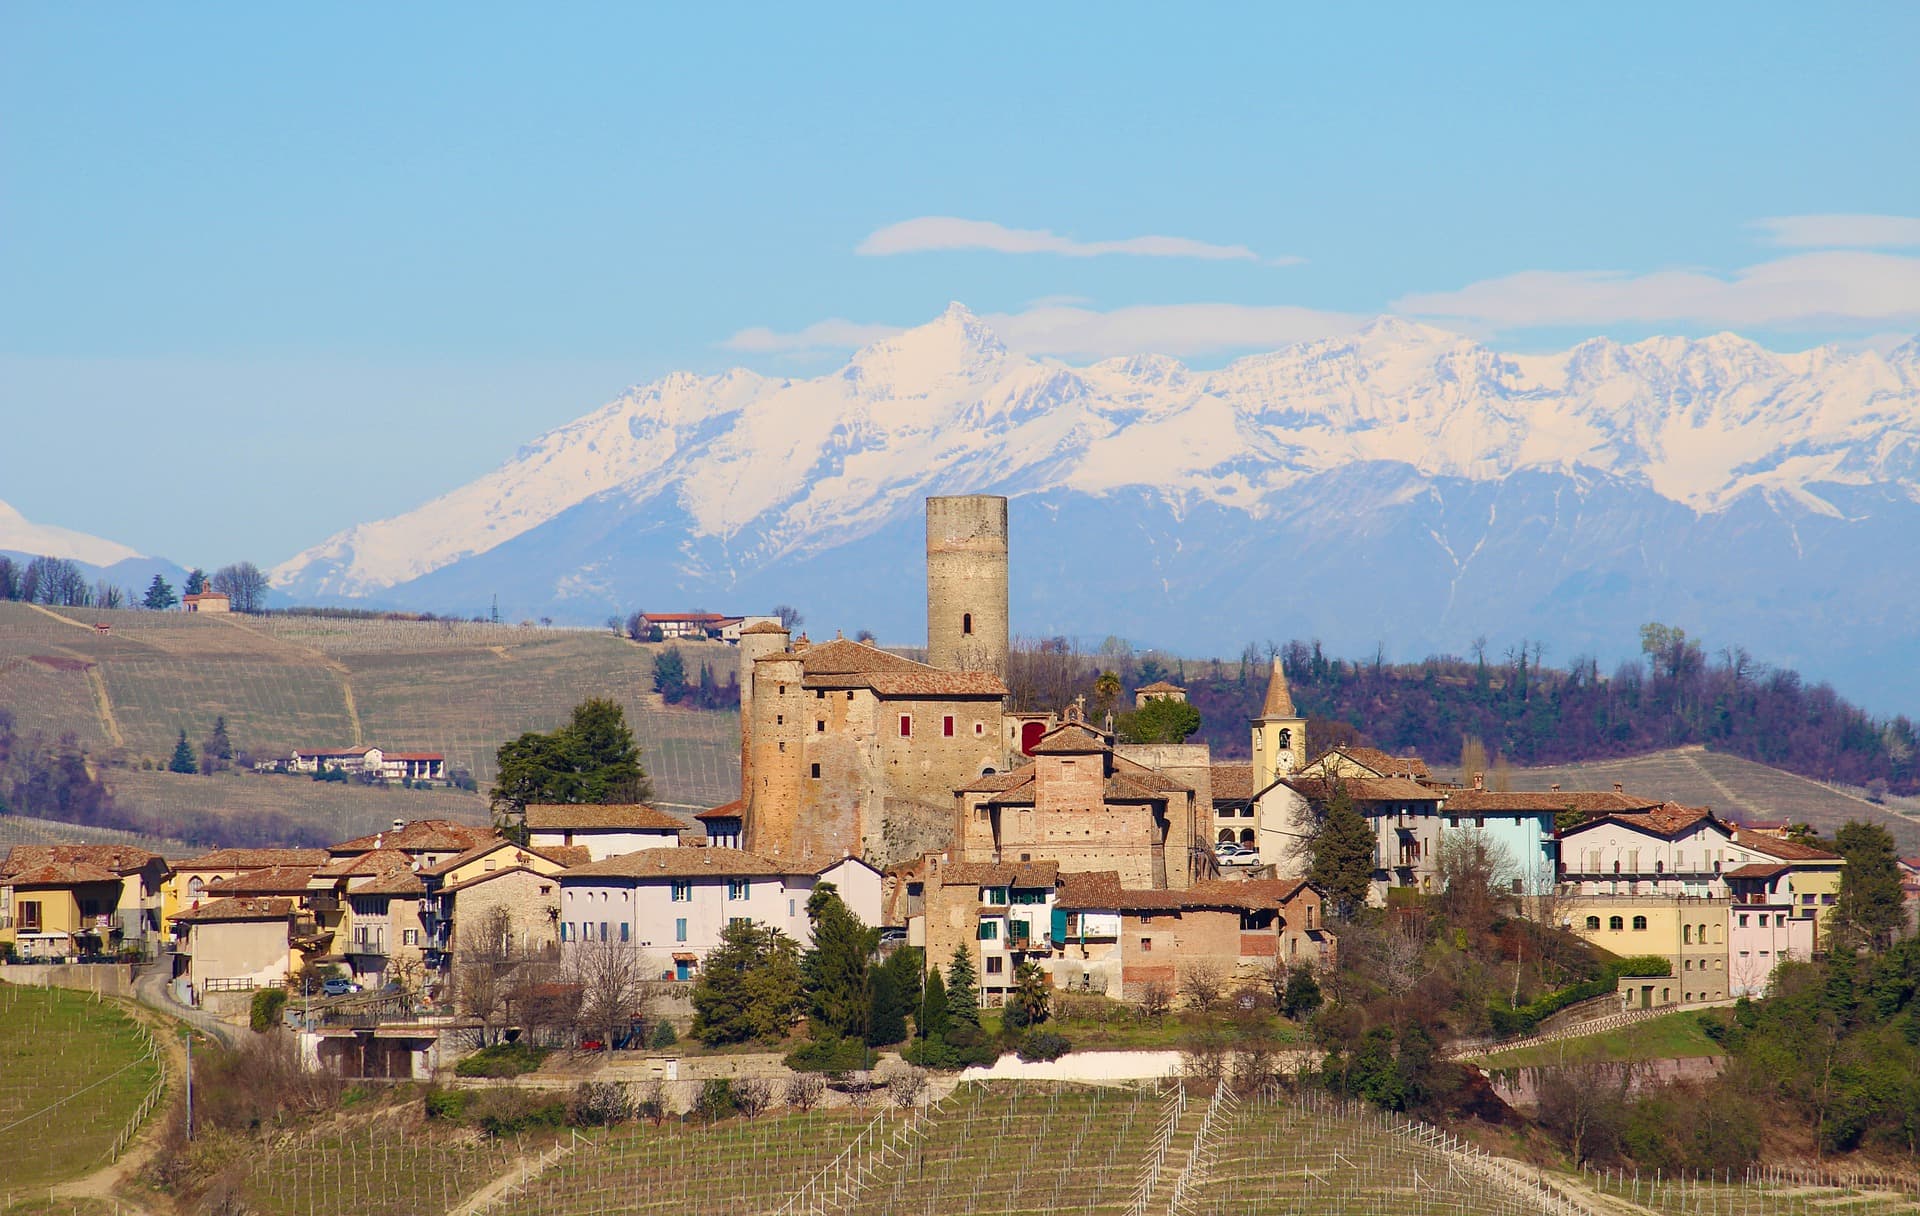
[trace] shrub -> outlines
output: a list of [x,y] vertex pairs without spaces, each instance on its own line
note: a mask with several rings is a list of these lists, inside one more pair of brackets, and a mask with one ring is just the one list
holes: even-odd
[[1017,1050],[1020,1058],[1027,1061],[1052,1061],[1071,1051],[1071,1044],[1065,1036],[1052,1031],[1031,1030],[1022,1038]]
[[549,1049],[520,1043],[501,1043],[482,1048],[458,1062],[455,1067],[455,1074],[464,1077],[487,1077],[492,1078],[513,1077],[536,1071],[549,1053]]
[[464,1122],[470,1096],[474,1091],[433,1089],[426,1094],[424,1104],[427,1118],[452,1122]]
[[284,989],[270,988],[257,991],[253,995],[250,1011],[250,1026],[255,1033],[265,1033],[279,1024],[287,999]]
[[514,1135],[538,1128],[561,1128],[567,1125],[567,1104],[560,1099],[544,1099],[519,1090],[499,1089],[482,1091],[480,1098],[469,1108],[482,1132],[492,1138]]
[[734,1113],[736,1106],[736,1098],[732,1081],[724,1078],[706,1080],[702,1087],[694,1107],[695,1116],[706,1123],[716,1122]]
[[654,1028],[649,1037],[648,1043],[649,1047],[656,1050],[669,1048],[677,1044],[678,1038],[676,1031],[670,1022],[663,1018],[655,1024]]
[[811,1040],[787,1055],[784,1062],[794,1071],[809,1072],[842,1073],[866,1068],[871,1060],[864,1042],[856,1038],[823,1037]]

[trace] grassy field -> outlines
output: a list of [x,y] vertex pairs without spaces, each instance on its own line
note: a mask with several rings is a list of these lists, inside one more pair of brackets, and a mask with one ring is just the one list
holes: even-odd
[[[142,768],[163,765],[181,729],[196,744],[223,715],[235,747],[258,757],[278,757],[298,746],[345,746],[372,742],[391,749],[437,751],[486,786],[498,744],[528,730],[552,730],[587,696],[609,696],[624,705],[661,803],[685,812],[715,805],[738,795],[738,715],[665,708],[651,689],[653,647],[633,644],[607,632],[451,622],[397,622],[36,608],[0,602],[0,706],[12,710],[23,733],[73,734],[106,763],[118,797],[135,811],[241,813],[266,805],[343,835],[394,817],[390,793],[257,779],[181,788]],[[692,672],[704,661],[723,674],[737,664],[737,650],[715,643],[679,646]],[[426,812],[471,819],[479,813],[470,798],[466,814],[446,803]]]
[[0,1146],[0,1208],[10,1203],[15,1194],[87,1173],[108,1163],[109,1150],[160,1076],[160,1062],[149,1055],[143,1030],[118,1004],[68,990],[27,988],[0,983]]
[[1867,802],[1863,791],[1825,784],[1733,756],[1690,747],[1624,759],[1548,768],[1514,769],[1513,776],[1516,789],[1545,789],[1556,783],[1567,789],[1608,789],[1618,781],[1630,792],[1666,798],[1688,805],[1711,805],[1717,813],[1757,819],[1805,822],[1828,834],[1851,818],[1881,823],[1893,833],[1903,852],[1920,851],[1920,820],[1902,812],[1913,800],[1895,800],[1884,806]]
[[1708,1037],[1701,1025],[1699,1013],[1681,1012],[1622,1027],[1605,1033],[1496,1053],[1476,1061],[1488,1069],[1637,1060],[1692,1058],[1723,1055],[1725,1049]]

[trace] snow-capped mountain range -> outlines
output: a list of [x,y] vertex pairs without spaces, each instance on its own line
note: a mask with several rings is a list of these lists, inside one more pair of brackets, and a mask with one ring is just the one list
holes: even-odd
[[1630,652],[1637,623],[1656,617],[1832,677],[1868,672],[1879,689],[1920,700],[1920,677],[1889,675],[1888,657],[1920,654],[1920,623],[1909,608],[1920,574],[1920,342],[1889,351],[1775,353],[1735,336],[1586,342],[1558,355],[1509,355],[1435,328],[1384,317],[1345,337],[1310,341],[1204,372],[1152,354],[1075,367],[1014,354],[958,303],[933,322],[862,349],[840,370],[811,379],[673,373],[538,439],[492,473],[403,515],[351,528],[276,568],[275,588],[299,600],[348,599],[468,612],[498,593],[503,610],[589,621],[629,607],[763,610],[777,599],[799,603],[816,626],[870,627],[900,641],[919,636],[924,608],[917,574],[922,495],[979,491],[1014,495],[1015,628],[1032,633],[1121,634],[1188,653],[1236,653],[1246,641],[1314,635],[1369,652],[1381,641],[1396,658],[1464,648],[1471,638],[1545,637],[1559,657]]

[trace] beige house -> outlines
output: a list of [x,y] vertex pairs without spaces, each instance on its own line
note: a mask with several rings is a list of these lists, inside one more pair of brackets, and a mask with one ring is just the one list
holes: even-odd
[[[444,968],[459,951],[480,949],[517,954],[541,953],[556,947],[559,900],[556,874],[594,859],[586,846],[520,845],[504,839],[496,839],[419,872],[427,893],[422,911],[427,965]],[[480,936],[497,933],[501,940],[481,940]]]
[[229,848],[216,850],[176,864],[163,885],[162,932],[170,936],[172,919],[180,912],[200,905],[209,899],[208,888],[215,883],[261,869],[305,866],[310,871],[326,863],[330,857],[323,848]]
[[205,993],[282,986],[295,970],[289,930],[295,914],[295,902],[287,897],[223,897],[183,911],[173,919],[178,940],[176,965],[192,987],[188,998],[197,1002]]
[[182,597],[182,611],[189,613],[227,613],[231,610],[229,596],[224,593],[210,590],[198,593],[187,594]]
[[529,844],[535,847],[585,848],[593,861],[641,850],[677,846],[687,825],[677,818],[644,804],[530,804],[525,808],[524,818]]
[[11,941],[22,956],[55,957],[114,952],[127,948],[146,949],[159,940],[165,881],[171,869],[161,855],[127,845],[14,845],[0,864],[0,941]]

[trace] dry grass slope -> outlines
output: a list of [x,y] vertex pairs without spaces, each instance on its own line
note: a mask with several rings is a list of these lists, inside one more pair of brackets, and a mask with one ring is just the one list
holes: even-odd
[[[452,622],[398,622],[80,610],[47,611],[0,602],[0,701],[26,731],[74,735],[114,765],[116,790],[133,806],[244,813],[257,806],[291,807],[306,821],[357,830],[403,813],[475,818],[478,804],[399,810],[381,790],[318,794],[312,783],[238,782],[176,790],[139,769],[141,762],[163,763],[182,728],[196,744],[223,714],[235,745],[257,756],[279,756],[298,746],[345,746],[366,741],[397,749],[437,751],[487,784],[498,744],[525,731],[553,729],[587,696],[609,696],[624,705],[661,801],[691,811],[738,795],[738,715],[666,709],[651,691],[652,651],[603,632]],[[737,661],[737,651],[718,644],[680,647],[695,671],[703,660],[723,673]]]
[[1846,787],[1833,787],[1745,759],[1693,746],[1638,757],[1548,768],[1516,769],[1513,774],[1516,789],[1545,789],[1556,783],[1567,789],[1607,789],[1617,781],[1633,792],[1668,798],[1689,805],[1710,805],[1719,813],[1755,819],[1803,821],[1828,834],[1850,819],[1870,820],[1886,826],[1905,851],[1920,851],[1920,822],[1891,808],[1867,802],[1863,792]]

